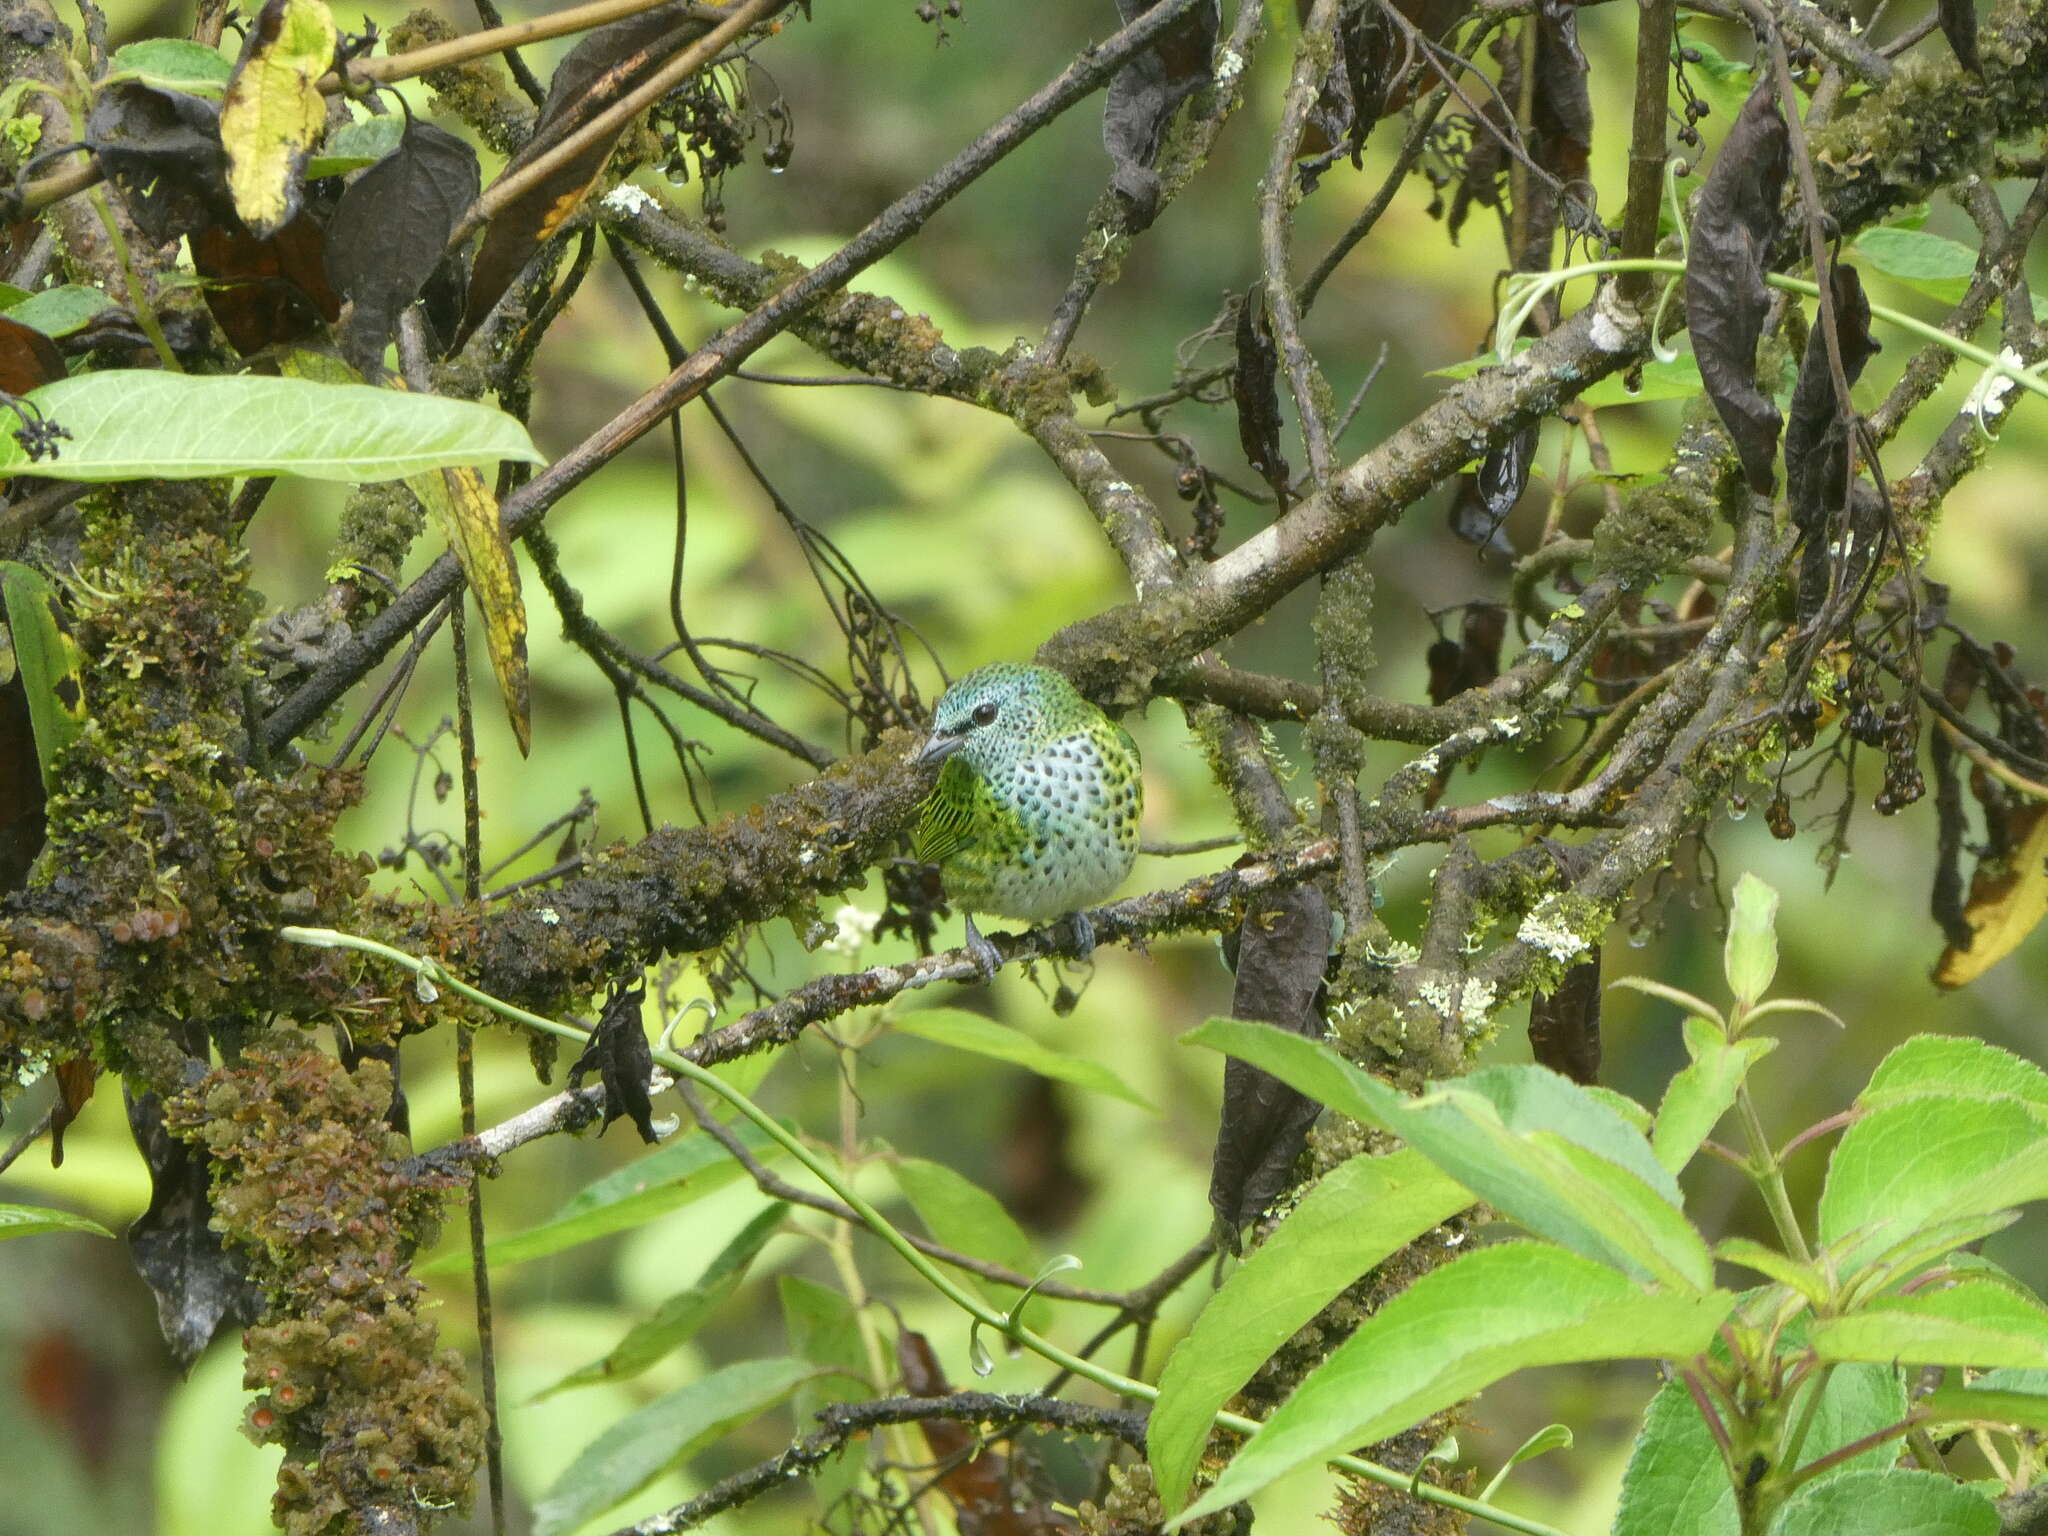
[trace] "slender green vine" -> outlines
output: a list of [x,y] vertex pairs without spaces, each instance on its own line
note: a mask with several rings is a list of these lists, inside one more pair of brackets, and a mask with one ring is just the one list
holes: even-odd
[[[1021,1304],[1007,1313],[995,1310],[952,1279],[920,1251],[808,1145],[731,1084],[673,1051],[655,1048],[652,1059],[671,1074],[718,1095],[790,1154],[932,1287],[972,1319],[1065,1370],[1121,1396],[1152,1402],[1159,1398],[1159,1388],[1108,1369],[1067,1350],[1020,1324]],[[410,970],[428,988],[445,987],[515,1023],[572,1041],[586,1041],[588,1032],[520,1009],[455,977],[433,959],[414,956],[377,941],[329,929],[285,927],[278,932],[285,940],[319,948],[348,949],[381,958]],[[1558,1528],[1455,1492],[1418,1481],[1412,1475],[1346,1454],[1328,1458],[1331,1467],[1487,1521],[1525,1536],[1569,1536]],[[1259,1421],[1224,1411],[1213,1416],[1217,1426],[1243,1435],[1259,1430]]]

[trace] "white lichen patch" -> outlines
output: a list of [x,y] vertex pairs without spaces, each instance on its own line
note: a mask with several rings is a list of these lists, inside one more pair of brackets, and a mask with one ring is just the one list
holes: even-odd
[[1546,900],[1524,917],[1517,931],[1517,937],[1520,942],[1560,962],[1573,961],[1590,947],[1585,939],[1557,920],[1554,903]]
[[622,183],[602,198],[603,205],[613,211],[629,215],[635,215],[655,206],[656,201],[652,195],[639,186],[629,183]]
[[1483,1021],[1493,1010],[1497,995],[1495,987],[1491,982],[1476,978],[1469,978],[1464,983],[1460,997],[1460,1013],[1468,1025]]
[[537,916],[543,925],[551,927],[559,925],[561,919],[559,913],[551,907],[543,907],[538,910]]
[[[2007,398],[2017,386],[2009,375],[1986,370],[1960,409],[1961,415],[1977,417],[1981,421],[1987,421],[2009,409]],[[2009,346],[2002,349],[1999,356],[2000,362],[2016,370],[2024,369],[2026,363],[2015,350]]]
[[1246,61],[1237,50],[1226,48],[1217,59],[1214,77],[1218,83],[1226,84],[1238,77],[1244,71]]
[[1625,349],[1629,343],[1626,334],[1603,307],[1596,307],[1589,329],[1589,340],[1594,347],[1604,352],[1617,352]]

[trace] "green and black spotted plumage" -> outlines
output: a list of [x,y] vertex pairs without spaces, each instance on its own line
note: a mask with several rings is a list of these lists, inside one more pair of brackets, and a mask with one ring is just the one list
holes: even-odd
[[940,699],[921,759],[945,759],[936,787],[925,803],[914,845],[918,858],[941,865],[949,899],[964,910],[1035,922],[1050,921],[1107,899],[1128,876],[1137,853],[1142,802],[1139,756],[1130,735],[1077,693],[1063,675],[1041,667],[998,662],[965,675]]

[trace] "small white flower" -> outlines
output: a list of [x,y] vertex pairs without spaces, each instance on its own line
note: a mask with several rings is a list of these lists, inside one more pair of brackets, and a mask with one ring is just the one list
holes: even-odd
[[823,947],[851,958],[872,940],[881,917],[881,912],[871,912],[850,904],[844,904],[833,914],[837,932]]
[[1228,83],[1242,73],[1245,67],[1245,59],[1235,49],[1225,49],[1216,62],[1215,79],[1220,83]]
[[551,927],[559,925],[561,919],[559,913],[551,907],[543,907],[538,910],[537,916],[543,925]]

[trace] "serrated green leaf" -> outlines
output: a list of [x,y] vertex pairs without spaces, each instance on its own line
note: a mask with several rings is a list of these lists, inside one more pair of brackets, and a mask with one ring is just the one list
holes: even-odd
[[396,148],[404,130],[406,119],[402,112],[388,112],[383,115],[357,120],[344,125],[330,134],[318,153],[308,160],[305,174],[309,180],[342,174],[365,167],[382,159]]
[[755,1215],[711,1262],[693,1284],[665,1299],[650,1317],[635,1325],[612,1350],[537,1393],[531,1401],[538,1401],[562,1390],[635,1377],[692,1338],[738,1288],[748,1268],[771,1237],[778,1232],[790,1207],[777,1201]]
[[2010,1209],[1932,1223],[1877,1254],[1864,1271],[1854,1276],[1856,1291],[1867,1296],[1909,1279],[1936,1261],[1952,1254],[1956,1250],[2003,1229],[2019,1219],[2020,1211]]
[[1326,1045],[1273,1027],[1214,1018],[1184,1038],[1247,1060],[1306,1094],[1405,1140],[1457,1181],[1531,1231],[1629,1273],[1699,1290],[1712,1283],[1705,1242],[1682,1216],[1675,1179],[1656,1160],[1647,1141],[1610,1108],[1556,1074],[1537,1067],[1491,1067],[1435,1087],[1421,1099],[1410,1099],[1339,1056]]
[[623,1417],[588,1445],[533,1507],[533,1536],[560,1536],[632,1496],[656,1476],[729,1430],[756,1417],[788,1395],[813,1370],[805,1361],[783,1358],[743,1361],[717,1370]]
[[1651,1112],[1642,1104],[1616,1090],[1595,1084],[1581,1085],[1584,1091],[1598,1102],[1612,1110],[1627,1124],[1638,1132],[1648,1136],[1654,1121]]
[[1834,1250],[1845,1273],[1862,1267],[1930,1222],[1987,1214],[2048,1196],[2048,1137],[2036,1108],[2015,1098],[1983,1099],[1931,1094],[1885,1103],[1850,1126],[1834,1149],[1819,1206],[1820,1241]]
[[2048,1074],[2015,1054],[1975,1038],[1918,1034],[1894,1049],[1881,1062],[1856,1100],[1861,1107],[1874,1108],[1926,1095],[2010,1099],[2032,1106],[2048,1117]]
[[71,434],[54,454],[33,463],[11,435],[0,433],[0,476],[23,475],[101,482],[137,479],[193,479],[283,473],[348,483],[402,478],[448,465],[542,461],[523,425],[501,410],[462,400],[291,378],[189,375],[149,370],[104,370],[53,382],[31,391],[26,400]]
[[1346,1447],[1384,1439],[1521,1368],[1592,1359],[1687,1358],[1705,1348],[1736,1300],[1731,1293],[1650,1293],[1607,1266],[1545,1243],[1516,1242],[1478,1250],[1422,1276],[1341,1344],[1247,1441],[1212,1488],[1176,1521],[1177,1525],[1240,1501],[1289,1471]]
[[1778,1043],[1769,1037],[1750,1036],[1732,1044],[1705,1022],[1689,1018],[1688,1025],[1699,1024],[1697,1032],[1688,1028],[1687,1039],[1693,1050],[1693,1060],[1673,1077],[1659,1111],[1651,1142],[1660,1163],[1675,1175],[1689,1163],[1724,1114],[1733,1106],[1739,1089],[1750,1068]]
[[1181,1505],[1217,1411],[1279,1347],[1367,1269],[1471,1203],[1473,1196],[1410,1148],[1387,1156],[1355,1156],[1324,1176],[1209,1301],[1167,1361],[1147,1427],[1147,1448],[1161,1502],[1170,1511]]
[[46,793],[57,792],[57,768],[63,753],[82,734],[88,713],[84,684],[84,656],[72,635],[53,586],[41,572],[17,561],[0,562],[0,606],[4,606],[15,670],[25,693],[40,774]]
[[[1660,1388],[1648,1408],[1624,1476],[1612,1536],[1737,1536],[1741,1527],[1729,1472],[1684,1382],[1671,1379]],[[1905,1390],[1897,1372],[1878,1365],[1848,1364],[1829,1372],[1799,1457],[1802,1467],[1900,1421],[1906,1411]],[[1821,1477],[1842,1476],[1865,1467],[1884,1467],[1897,1452],[1893,1445],[1877,1445]],[[1725,1362],[1726,1350],[1717,1339],[1712,1353]]]
[[98,1223],[86,1217],[62,1210],[13,1204],[0,1204],[0,1240],[54,1232],[81,1232],[111,1238],[115,1235]]
[[1724,973],[1732,993],[1744,1006],[1753,1005],[1765,995],[1774,979],[1778,961],[1775,923],[1779,900],[1777,891],[1751,873],[1744,873],[1737,882],[1727,937],[1724,946]]
[[1715,1244],[1713,1251],[1715,1258],[1750,1269],[1792,1289],[1818,1306],[1831,1294],[1826,1280],[1816,1265],[1799,1263],[1788,1256],[1749,1239],[1728,1237]]
[[938,1044],[1012,1064],[1043,1076],[1114,1097],[1156,1113],[1153,1106],[1105,1065],[1056,1052],[1021,1031],[984,1016],[959,1009],[940,1007],[893,1015],[889,1022],[894,1030]]
[[324,0],[267,0],[254,19],[245,48],[228,85],[219,120],[220,139],[227,158],[226,180],[238,214],[258,239],[269,238],[293,219],[302,205],[304,168],[311,147],[325,128],[326,101],[317,84],[333,62],[338,29]]
[[153,87],[204,95],[221,95],[235,70],[232,62],[214,48],[183,39],[155,38],[124,45],[110,56],[106,74],[94,83],[98,89],[122,80],[136,80]]
[[[489,1243],[485,1253],[494,1268],[552,1254],[650,1221],[704,1197],[744,1175],[744,1169],[709,1135],[699,1130],[677,1138],[581,1190],[550,1221]],[[748,1122],[734,1128],[738,1140],[757,1160],[770,1163],[784,1154],[779,1143]],[[466,1246],[443,1254],[416,1268],[415,1274],[429,1275],[467,1270],[470,1260]]]
[[1796,1490],[1769,1526],[1769,1536],[1997,1536],[2000,1526],[1998,1508],[1989,1498],[1937,1473],[1896,1468],[1871,1468],[1819,1480]]
[[2048,1308],[1994,1280],[1966,1279],[1956,1285],[1873,1301],[1846,1315],[1814,1322],[1811,1332],[1813,1345],[1825,1359],[1991,1367],[2048,1368]]
[[0,298],[0,310],[10,318],[53,338],[69,335],[81,329],[99,314],[116,306],[101,289],[79,284],[65,284],[26,295],[11,305]]
[[964,1254],[999,1264],[1026,1277],[1032,1274],[1037,1263],[1033,1242],[995,1197],[946,1165],[915,1158],[900,1158],[892,1165],[898,1185],[935,1241]]

